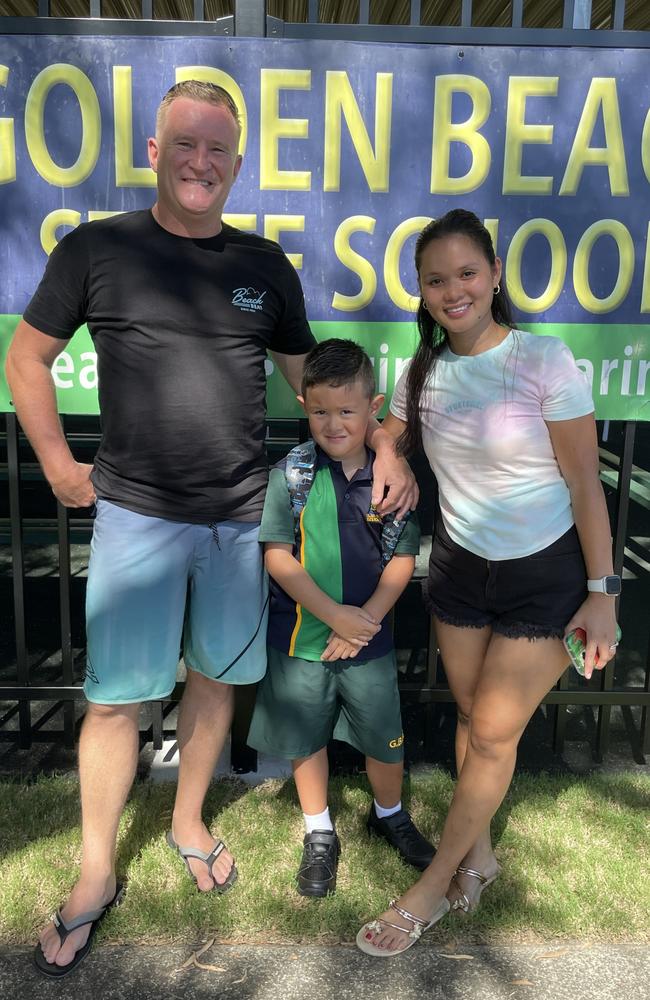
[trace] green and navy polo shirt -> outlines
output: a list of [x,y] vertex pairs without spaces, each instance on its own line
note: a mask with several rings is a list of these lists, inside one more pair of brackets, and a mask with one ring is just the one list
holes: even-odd
[[[301,536],[300,553],[295,548],[294,517],[285,475],[285,458],[271,469],[259,535],[260,542],[276,542],[293,544],[295,556],[321,590],[338,603],[361,607],[375,591],[382,572],[381,519],[371,506],[373,452],[367,448],[367,464],[348,481],[339,462],[331,459],[317,446],[315,477],[300,519]],[[286,654],[318,662],[327,644],[330,628],[290,598],[275,581],[271,580],[271,595],[268,632],[268,644]],[[383,656],[393,648],[391,629],[385,619],[379,632],[358,654],[355,662],[363,662]],[[415,555],[419,552],[419,528],[415,515],[411,515],[400,537],[395,553]]]

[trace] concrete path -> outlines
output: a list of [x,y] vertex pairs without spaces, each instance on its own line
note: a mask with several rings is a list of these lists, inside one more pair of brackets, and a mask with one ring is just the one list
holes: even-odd
[[353,946],[278,946],[210,945],[199,954],[205,943],[192,947],[98,946],[75,972],[56,983],[41,977],[32,966],[30,948],[0,948],[0,1000],[197,1000],[384,1000],[605,1000],[644,999],[650,996],[650,955],[644,945],[592,946],[562,944],[555,946],[471,947],[453,953],[420,943],[398,959],[384,961],[367,958]]

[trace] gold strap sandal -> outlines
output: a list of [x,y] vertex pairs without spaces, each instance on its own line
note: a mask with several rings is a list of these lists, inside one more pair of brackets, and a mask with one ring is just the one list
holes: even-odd
[[[494,882],[500,873],[500,868],[491,876],[487,877],[479,871],[467,867],[459,866],[452,878],[456,889],[460,895],[451,905],[452,911],[461,911],[466,914],[472,913],[477,909],[480,899],[482,893],[485,888]],[[471,877],[476,879],[480,882],[480,887],[478,896],[473,903],[461,888],[457,878],[458,875]]]
[[[450,903],[445,897],[431,920],[427,922],[398,905],[395,899],[390,901],[389,908],[393,910],[412,925],[410,929],[403,927],[383,918],[367,922],[359,931],[356,938],[357,945],[363,952],[372,956],[385,958],[394,957],[409,949],[418,941],[422,934],[448,913],[450,909]],[[379,947],[373,943],[372,938],[383,931],[387,926],[399,932],[407,938],[404,947],[394,950]]]

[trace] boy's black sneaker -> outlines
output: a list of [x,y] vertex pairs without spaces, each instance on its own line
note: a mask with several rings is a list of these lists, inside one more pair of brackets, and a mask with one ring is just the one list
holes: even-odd
[[302,896],[323,897],[335,891],[336,877],[340,847],[338,838],[334,830],[316,830],[304,836],[304,844],[301,864],[297,875],[298,891]]
[[436,852],[434,848],[417,829],[410,815],[406,810],[402,809],[388,817],[380,819],[377,815],[373,801],[367,823],[369,833],[380,836],[399,852],[404,861],[420,870],[424,870],[431,862]]

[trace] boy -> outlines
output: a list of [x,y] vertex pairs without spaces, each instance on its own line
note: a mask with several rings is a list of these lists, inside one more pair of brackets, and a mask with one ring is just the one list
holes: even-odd
[[290,758],[305,824],[304,850],[297,878],[300,895],[322,897],[335,890],[339,845],[327,804],[328,766],[326,745],[332,736],[346,740],[366,755],[366,770],[375,797],[368,821],[368,830],[385,838],[406,861],[423,870],[431,861],[435,850],[417,830],[400,801],[403,772],[403,742],[395,657],[390,629],[384,619],[411,578],[420,535],[414,518],[408,520],[398,540],[400,525],[385,525],[371,506],[373,453],[365,445],[368,423],[379,410],[385,397],[376,394],[372,364],[363,350],[353,341],[332,339],[315,346],[306,357],[299,400],[307,414],[315,449],[309,444],[271,470],[259,537],[265,544],[265,561],[272,589],[268,636],[268,672],[260,684],[248,742],[258,750]]

